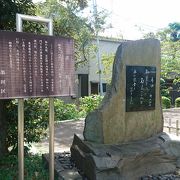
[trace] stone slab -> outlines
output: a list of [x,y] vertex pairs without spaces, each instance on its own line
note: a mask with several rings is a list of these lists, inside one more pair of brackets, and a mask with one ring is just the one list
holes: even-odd
[[77,167],[82,170],[89,180],[126,180],[135,180],[140,178],[140,177],[153,174],[154,175],[164,174],[174,172],[179,165],[180,152],[179,154],[180,141],[175,141],[170,138],[166,133],[160,133],[153,137],[149,138],[145,140],[141,140],[125,143],[120,145],[114,144],[109,145],[105,144],[99,144],[86,141],[82,140],[77,136],[75,134],[73,143],[71,147],[71,155],[74,160]]
[[[81,175],[79,174],[78,170],[74,165],[74,163],[70,161],[70,159],[71,157],[69,152],[65,152],[63,153],[55,153],[55,160],[54,165],[55,179],[62,180],[81,180],[83,179]],[[49,169],[49,154],[43,154],[42,156],[44,167],[47,169]]]
[[79,173],[75,170],[68,169],[70,170],[65,170],[60,173],[59,172],[59,176],[58,180],[82,180],[82,178]]

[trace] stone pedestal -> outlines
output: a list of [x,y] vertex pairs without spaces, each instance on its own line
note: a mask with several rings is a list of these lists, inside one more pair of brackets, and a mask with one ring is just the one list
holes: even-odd
[[114,145],[99,144],[86,141],[82,140],[77,136],[75,134],[73,143],[71,147],[71,155],[75,162],[77,167],[83,171],[88,178],[90,180],[134,180],[138,179],[143,176],[153,174],[153,175],[169,173],[175,171],[176,167],[180,167],[180,142],[172,140],[168,135],[164,133],[160,133],[153,137],[145,140],[140,140],[126,143],[118,145],[114,144]]

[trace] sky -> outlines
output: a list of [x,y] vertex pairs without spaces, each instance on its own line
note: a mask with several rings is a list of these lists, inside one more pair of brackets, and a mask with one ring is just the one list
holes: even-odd
[[[99,34],[105,36],[116,37],[133,40],[137,39],[141,39],[145,33],[152,32],[156,32],[161,29],[167,27],[169,23],[180,22],[180,0],[96,0],[97,4],[97,10],[100,11],[106,9],[109,13],[107,20],[107,24],[104,32]],[[90,10],[92,13],[92,7],[93,8],[92,4],[93,0],[90,0]],[[41,0],[32,0],[36,2]],[[111,29],[110,27],[111,24]]]
[[178,22],[180,22],[180,0],[96,0],[97,2],[97,8],[100,10],[104,9],[108,9],[111,13],[109,16],[108,20],[111,25],[112,23],[112,28],[107,29],[104,34],[110,36],[118,36],[123,35],[124,40],[125,39],[138,39],[142,38],[144,32],[145,33],[153,31],[151,32],[156,32],[161,29],[167,27],[169,23]]

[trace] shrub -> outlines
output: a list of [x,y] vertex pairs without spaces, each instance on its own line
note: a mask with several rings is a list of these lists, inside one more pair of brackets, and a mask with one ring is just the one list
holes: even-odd
[[172,107],[171,106],[171,100],[168,98],[164,96],[162,96],[162,108],[164,109]]
[[[43,161],[41,156],[39,155],[28,155],[27,157],[26,155],[24,161],[25,165],[25,174],[24,172],[25,179],[30,180],[48,180],[49,175],[47,170],[43,168]],[[14,155],[10,155],[8,156],[2,157],[0,160],[0,179],[7,180],[19,179],[18,178],[18,157]]]
[[175,99],[175,107],[180,107],[180,97],[179,97]]
[[176,77],[173,81],[173,84],[177,85],[175,84],[180,84],[180,77]]
[[[27,145],[30,146],[30,143],[34,142],[38,142],[40,141],[42,137],[46,136],[46,130],[48,126],[49,112],[49,106],[48,99],[44,99],[38,98],[40,99],[26,99],[24,103],[24,140]],[[9,103],[7,107],[8,109],[8,128],[7,145],[8,147],[12,147],[12,153],[15,154],[17,153],[18,132],[17,128],[18,114],[17,115],[18,104],[17,100],[14,100]],[[62,100],[58,99],[55,99],[54,103],[55,109],[55,120],[59,121],[69,119],[73,119],[79,117],[78,111],[76,105],[72,104],[65,104]]]
[[92,96],[87,96],[83,98],[81,98],[79,99],[80,103],[80,115],[84,117],[85,116],[90,112],[94,110],[98,107],[101,102],[103,98],[102,96],[98,95],[90,95]]
[[[46,136],[46,130],[48,126],[49,112],[49,106],[48,99],[44,99],[40,98],[38,99],[26,99],[24,103],[24,141],[27,145],[26,149],[27,149],[28,152],[28,148],[32,142],[38,142],[40,141],[42,137]],[[73,104],[67,104],[63,102],[63,101],[59,99],[55,99],[54,103],[55,109],[55,120],[58,121],[83,117],[88,113],[92,111],[96,108],[97,108],[100,103],[102,99],[102,97],[98,95],[92,95],[94,96],[83,97],[85,98],[80,98],[80,111],[78,111],[77,105]],[[8,120],[7,118],[8,128],[7,145],[8,147],[12,147],[12,149],[11,153],[13,154],[17,154],[18,131],[17,125],[18,117],[17,111],[18,107],[18,100],[14,100],[9,103],[7,107],[8,111]]]
[[163,96],[169,98],[170,96],[169,89],[168,88],[166,89],[161,89],[161,96]]
[[162,78],[160,78],[160,83],[161,85],[165,84],[165,80]]
[[[24,102],[24,140],[28,145],[33,142],[39,142],[42,137],[46,135],[46,131],[48,124],[48,103],[47,99],[26,99]],[[7,146],[10,147],[12,146],[12,153],[15,154],[17,153],[18,129],[17,131],[18,113],[17,115],[18,104],[17,100],[14,100],[9,103],[7,107],[8,109],[8,127]]]
[[162,77],[160,80],[160,82],[161,96],[164,96],[169,98],[170,97],[169,90],[166,85],[165,81]]
[[56,121],[66,120],[70,119],[74,119],[79,117],[79,113],[76,105],[74,104],[66,104],[61,100],[60,99],[56,99],[54,104],[55,106],[55,115]]

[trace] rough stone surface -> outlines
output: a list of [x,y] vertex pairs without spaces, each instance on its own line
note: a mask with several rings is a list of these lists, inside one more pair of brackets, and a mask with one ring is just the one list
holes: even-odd
[[[160,103],[160,45],[158,40],[148,39],[150,40],[144,40],[123,42],[118,48],[115,59],[113,67],[113,71],[112,80],[111,86],[105,96],[103,101],[101,105],[98,109],[91,113],[89,113],[85,120],[85,127],[83,132],[85,140],[93,142],[108,144],[114,144],[127,142],[135,140],[145,139],[162,132],[163,128],[163,124],[162,111]],[[144,111],[130,112],[126,112],[126,65],[149,66],[156,66],[156,85],[155,110]]]
[[[86,179],[82,177],[79,173],[77,168],[76,168],[74,163],[71,159],[71,156],[69,152],[65,152],[63,153],[55,153],[55,167],[54,165],[55,175],[56,179],[61,180],[86,180]],[[44,154],[42,155],[44,164],[47,169],[48,169],[49,165],[49,154]]]
[[160,133],[153,137],[149,138],[145,140],[140,140],[126,143],[119,145],[116,144],[112,145],[100,144],[84,141],[79,138],[75,135],[73,143],[71,147],[71,155],[74,160],[77,167],[82,170],[89,180],[127,180],[148,179],[165,179],[170,176],[172,179],[177,177],[180,178],[180,177],[172,174],[165,176],[161,175],[163,174],[175,172],[176,169],[179,165],[179,146],[180,142],[172,140],[170,138],[166,133]]
[[180,180],[180,177],[178,175],[172,174],[169,174],[165,175],[161,175],[153,176],[155,175],[150,175],[143,177],[141,177],[141,180]]

